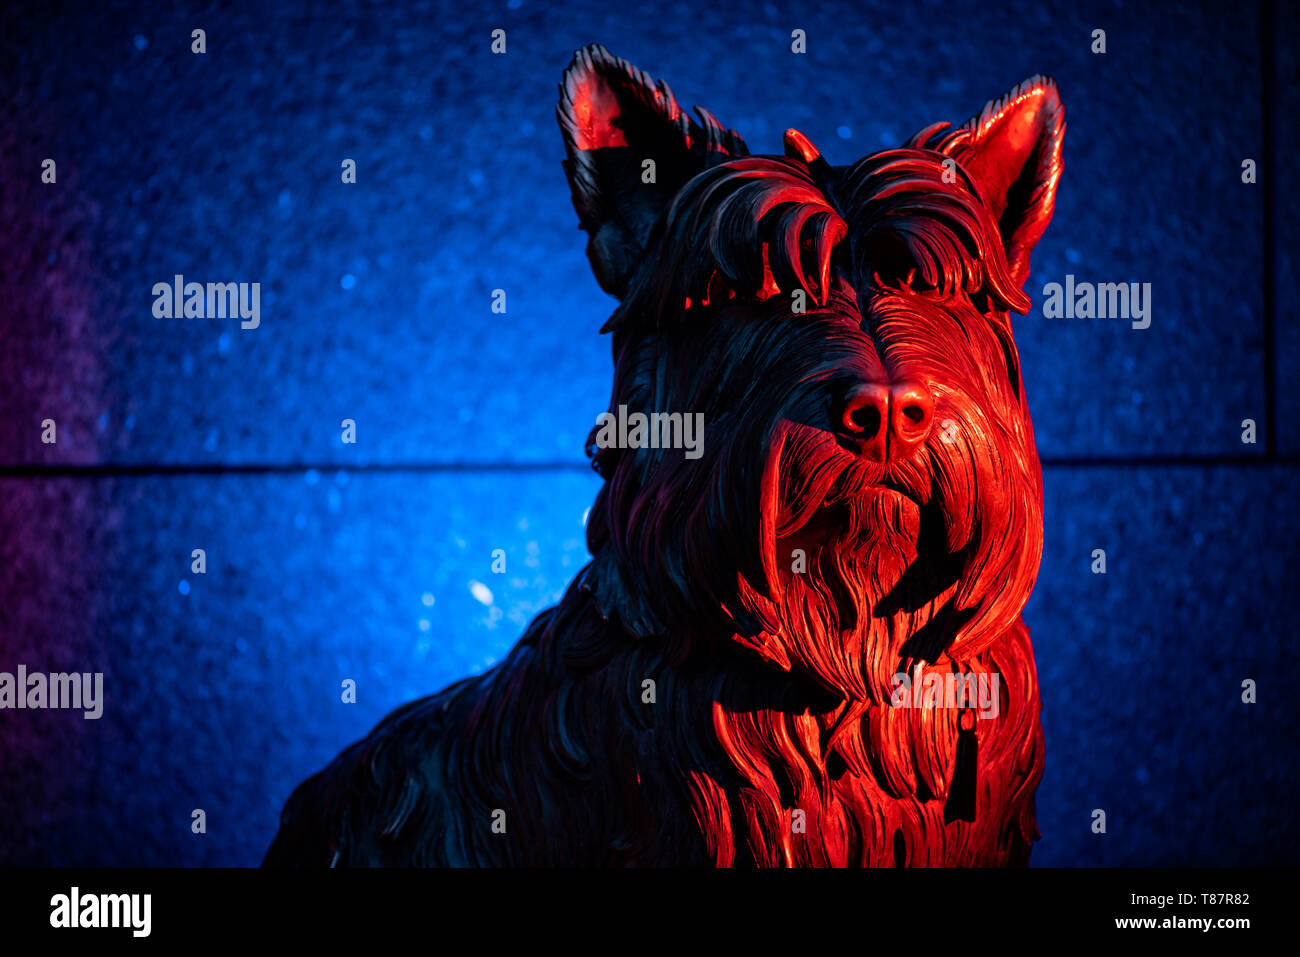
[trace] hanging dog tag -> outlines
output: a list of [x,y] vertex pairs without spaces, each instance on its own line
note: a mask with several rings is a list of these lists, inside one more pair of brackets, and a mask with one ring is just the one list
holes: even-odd
[[[957,820],[974,822],[976,813],[976,793],[978,773],[978,743],[974,729],[976,719],[973,711],[964,708],[959,719],[959,729],[953,775],[945,808],[945,823]],[[970,728],[965,727],[965,717],[970,716]]]

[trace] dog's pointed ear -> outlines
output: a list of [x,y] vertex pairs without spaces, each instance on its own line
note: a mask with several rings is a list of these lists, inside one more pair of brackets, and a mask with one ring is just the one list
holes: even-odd
[[1064,109],[1055,83],[1050,77],[1033,76],[1001,98],[990,102],[959,128],[945,132],[947,123],[917,133],[913,144],[945,153],[955,159],[970,176],[998,224],[1012,278],[1020,288],[1028,277],[1030,255],[1052,216],[1057,187],[1062,170],[1062,144],[1065,127]]
[[597,280],[604,290],[621,299],[644,255],[652,227],[680,188],[701,170],[749,153],[739,134],[723,128],[708,111],[695,107],[698,123],[682,112],[666,82],[655,82],[641,70],[594,44],[576,52],[560,83],[557,116],[568,156],[564,164],[581,227],[588,233],[587,253]]

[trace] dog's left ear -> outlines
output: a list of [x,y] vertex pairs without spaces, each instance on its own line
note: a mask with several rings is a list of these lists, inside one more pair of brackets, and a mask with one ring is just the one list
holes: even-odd
[[955,159],[971,177],[998,224],[1012,278],[1020,288],[1028,277],[1030,254],[1052,217],[1057,186],[1062,170],[1062,144],[1065,127],[1064,109],[1053,79],[1037,75],[1020,84],[1001,99],[991,101],[961,127],[945,132],[949,124],[939,124],[918,133],[912,143],[945,153]]
[[604,290],[621,299],[644,256],[652,226],[683,185],[700,171],[730,159],[749,155],[744,142],[736,132],[724,129],[708,111],[696,106],[697,123],[682,111],[666,82],[656,82],[634,66],[595,44],[579,50],[562,78],[557,115],[568,155],[564,165],[581,226],[588,234],[587,254],[598,282]]

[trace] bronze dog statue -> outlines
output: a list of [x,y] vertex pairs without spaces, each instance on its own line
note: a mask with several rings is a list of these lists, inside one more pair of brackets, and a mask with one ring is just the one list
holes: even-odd
[[[398,710],[292,794],[267,865],[1023,865],[1037,836],[1033,800],[1044,762],[1034,655],[1020,612],[1035,582],[1042,546],[1041,474],[1008,312],[1026,312],[1030,253],[1051,217],[1061,166],[1064,113],[1052,80],[1032,77],[961,126],[930,125],[902,145],[836,168],[798,130],[785,133],[785,156],[750,156],[742,139],[700,108],[689,118],[666,86],[595,45],[578,52],[563,79],[558,115],[567,151],[566,170],[596,280],[620,302],[608,323],[616,365],[610,416],[640,413],[665,441],[649,443],[594,430],[587,450],[604,481],[587,522],[591,563],[498,666]],[[671,439],[671,414],[702,415],[705,432],[693,456]]]

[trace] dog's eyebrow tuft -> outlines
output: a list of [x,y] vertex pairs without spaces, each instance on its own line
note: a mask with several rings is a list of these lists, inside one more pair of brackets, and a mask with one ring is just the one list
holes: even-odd
[[1012,278],[997,225],[965,171],[955,161],[929,149],[903,148],[872,154],[847,169],[835,189],[837,203],[849,225],[854,286],[864,288],[884,280],[949,297],[961,291],[972,297],[984,295],[996,308],[1026,313],[1031,303]]
[[709,311],[736,297],[760,301],[802,288],[816,304],[824,305],[829,295],[832,251],[847,233],[847,225],[817,184],[804,160],[779,157],[749,157],[726,162],[700,173],[684,186],[651,234],[649,262],[639,272],[622,304],[601,331],[612,331],[636,321],[657,329]]

